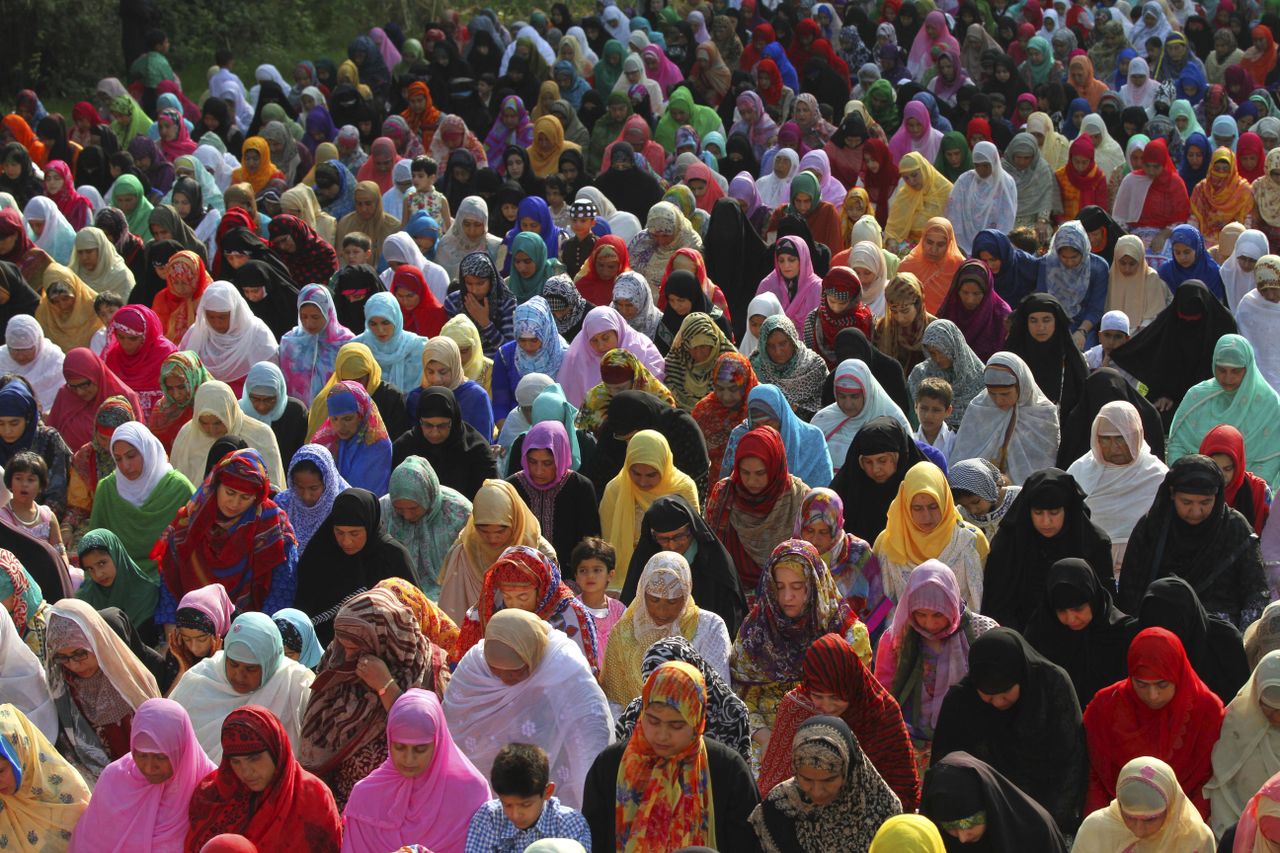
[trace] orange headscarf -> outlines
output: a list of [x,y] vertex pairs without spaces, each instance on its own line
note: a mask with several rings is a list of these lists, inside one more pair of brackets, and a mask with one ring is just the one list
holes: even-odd
[[416,95],[420,95],[425,98],[426,105],[424,111],[420,115],[415,115],[411,107],[406,108],[401,114],[409,126],[411,131],[421,136],[424,148],[429,147],[442,117],[440,110],[434,104],[428,87],[424,82],[416,81],[408,87],[406,95],[407,100]]
[[[245,140],[242,150],[242,165],[232,172],[232,183],[246,182],[251,185],[255,194],[262,192],[270,181],[277,178],[284,179],[283,172],[277,168],[271,159],[270,147],[266,139],[260,136],[253,136]],[[259,164],[257,169],[251,173],[244,164],[243,155],[250,151],[256,151],[259,156]]]
[[24,118],[16,113],[11,113],[4,116],[3,125],[16,141],[23,145],[37,167],[43,168],[47,161],[48,153],[44,144],[37,137]]
[[[900,264],[898,273],[911,272],[917,277],[923,289],[924,304],[928,313],[936,315],[947,295],[954,275],[965,259],[956,242],[952,224],[945,218],[940,216],[929,219],[924,227],[920,241]],[[947,244],[942,258],[936,261],[929,259],[925,254],[925,241],[931,233],[941,232]]]
[[1251,38],[1263,40],[1264,46],[1261,53],[1251,46],[1239,63],[1250,75],[1254,86],[1264,87],[1268,76],[1277,64],[1277,44],[1269,28],[1260,24],[1251,29]]
[[[187,249],[173,255],[162,271],[166,281],[166,287],[158,293],[153,302],[152,308],[163,323],[165,337],[176,344],[180,342],[185,332],[194,323],[201,297],[212,280],[199,256]],[[173,290],[174,284],[191,288],[191,293],[185,297],[178,296]]]

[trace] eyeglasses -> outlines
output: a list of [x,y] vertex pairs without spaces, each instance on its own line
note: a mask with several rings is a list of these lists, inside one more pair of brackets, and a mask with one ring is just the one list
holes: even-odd
[[60,665],[64,665],[68,663],[73,663],[78,664],[86,660],[90,653],[89,649],[78,649],[70,655],[56,654],[52,659],[53,663]]
[[93,385],[94,383],[90,381],[83,381],[85,382],[73,383],[67,383],[68,388],[76,392],[87,389]]
[[691,537],[691,531],[687,525],[685,527],[673,532],[664,534],[654,533],[653,536],[654,542],[665,550],[670,550],[669,546],[688,541]]

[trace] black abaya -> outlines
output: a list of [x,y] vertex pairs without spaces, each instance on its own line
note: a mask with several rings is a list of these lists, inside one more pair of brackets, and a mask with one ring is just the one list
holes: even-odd
[[[1088,374],[1087,364],[1071,336],[1070,322],[1060,302],[1051,294],[1038,292],[1027,295],[1016,308],[1011,318],[1004,349],[1019,356],[1027,363],[1041,391],[1058,406],[1060,417],[1074,408],[1083,394],[1084,382]],[[1047,313],[1053,315],[1055,329],[1048,341],[1038,342],[1033,338],[1028,328],[1028,318],[1033,313]]]
[[448,436],[440,444],[434,444],[427,439],[418,423],[411,425],[393,444],[393,469],[411,455],[417,455],[427,460],[436,472],[442,484],[451,487],[471,501],[485,480],[498,477],[498,470],[489,444],[475,428],[462,421],[461,411],[451,390],[440,386],[433,386],[423,391],[418,402],[418,418],[450,418],[452,423]]
[[[859,430],[850,444],[843,465],[830,486],[843,500],[845,513],[844,529],[867,542],[874,542],[887,523],[887,511],[910,467],[924,460],[924,456],[914,441],[895,418],[884,416],[872,420]],[[899,455],[895,472],[883,483],[876,483],[864,471],[859,463],[859,456],[895,453]]]
[[920,812],[938,825],[971,818],[979,812],[985,812],[987,830],[978,842],[967,845],[948,833],[941,832],[947,853],[1067,853],[1067,843],[1050,814],[1038,803],[991,765],[967,752],[961,751],[938,758],[924,776]]
[[1102,406],[1109,402],[1118,401],[1128,402],[1136,408],[1142,420],[1144,439],[1157,459],[1165,459],[1165,436],[1160,414],[1151,403],[1126,381],[1118,371],[1110,367],[1102,367],[1093,371],[1085,380],[1081,397],[1073,409],[1063,415],[1061,427],[1061,435],[1056,466],[1065,470],[1075,461],[1091,451],[1091,436],[1093,423]]

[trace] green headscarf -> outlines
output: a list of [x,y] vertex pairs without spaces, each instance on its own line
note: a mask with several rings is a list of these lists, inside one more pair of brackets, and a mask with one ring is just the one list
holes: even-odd
[[[1033,84],[1037,85],[1047,83],[1055,61],[1053,52],[1048,40],[1037,35],[1029,40],[1027,47],[1028,50],[1026,64],[1030,70]],[[1030,49],[1035,49],[1041,52],[1042,62],[1038,65],[1033,63],[1030,57]]]
[[[873,83],[867,91],[864,103],[871,116],[883,129],[886,134],[891,135],[896,131],[900,123],[900,116],[896,104],[896,98],[892,85],[887,79],[881,78]],[[877,99],[882,100],[887,103],[886,107],[877,108]]]
[[[963,134],[955,130],[945,133],[941,141],[939,151],[933,166],[950,181],[954,184],[961,174],[968,171],[972,168],[972,153]],[[946,157],[946,152],[956,150],[962,152],[961,163],[956,167],[950,167]]]
[[809,171],[801,171],[792,181],[790,187],[790,202],[793,207],[797,194],[804,193],[810,195],[812,202],[810,213],[814,212],[823,199],[818,179]]
[[228,153],[225,142],[217,134],[212,131],[206,131],[198,140],[198,145],[208,145],[224,155]]
[[[593,67],[594,83],[594,88],[603,97],[608,98],[618,79],[623,73],[622,63],[626,56],[626,49],[621,42],[616,39],[610,39],[605,43],[599,62]],[[616,58],[616,65],[609,63],[610,58]]]
[[[541,235],[533,232],[522,231],[515,236],[512,242],[510,253],[512,259],[511,270],[506,283],[518,302],[522,303],[536,295],[540,295],[546,279],[555,273],[558,266],[558,261],[548,259],[546,243]],[[523,252],[533,260],[535,265],[534,275],[527,279],[520,276],[513,259],[518,252]]]
[[[666,110],[659,121],[654,134],[654,140],[663,146],[667,153],[673,155],[676,150],[676,134],[679,127],[686,125],[693,127],[700,140],[723,126],[719,114],[709,107],[697,105],[690,91],[683,85],[678,87],[671,93]],[[687,112],[689,117],[683,122],[677,122],[671,115],[672,106]]]
[[[441,484],[432,466],[423,457],[409,456],[391,472],[388,495],[381,497],[382,514],[387,532],[409,551],[415,581],[428,597],[438,597],[445,556],[460,531],[464,528],[472,510],[472,503],[457,491]],[[395,512],[391,502],[410,499],[424,508],[425,514],[416,522],[407,522]]]
[[149,228],[150,215],[154,207],[145,195],[140,179],[129,173],[125,173],[115,180],[107,194],[106,201],[109,206],[120,208],[116,200],[118,195],[135,195],[138,201],[133,210],[126,214],[129,230],[148,244],[153,238]]
[[265,105],[262,110],[260,126],[265,127],[270,121],[278,121],[286,128],[295,140],[301,140],[304,134],[303,128],[289,117],[281,104],[273,102]]
[[394,77],[398,78],[407,74],[414,63],[423,60],[425,56],[424,49],[419,39],[409,38],[404,43],[400,51],[401,55],[401,60],[392,71]]
[[127,614],[134,628],[138,629],[153,618],[158,599],[159,581],[144,574],[127,552],[117,534],[105,529],[91,530],[82,537],[76,549],[83,563],[86,554],[91,551],[105,551],[116,566],[116,575],[111,587],[102,587],[94,581],[86,570],[84,581],[75,596],[99,610],[108,607],[118,607]]
[[[137,136],[147,134],[153,122],[147,117],[140,106],[131,96],[126,94],[118,96],[111,101],[110,109],[113,114],[111,128],[115,133],[122,149],[127,149],[129,143]],[[121,122],[113,117],[117,113],[127,115],[126,121]]]

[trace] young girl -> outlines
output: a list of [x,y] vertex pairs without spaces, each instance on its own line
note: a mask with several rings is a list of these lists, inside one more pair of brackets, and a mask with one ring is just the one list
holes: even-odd
[[0,516],[34,538],[47,542],[65,558],[66,551],[60,527],[51,508],[36,502],[36,498],[48,488],[49,476],[47,463],[36,452],[22,451],[13,456],[4,470],[4,483],[13,495],[10,503],[0,511]]
[[616,563],[616,552],[610,543],[597,537],[585,537],[572,551],[570,566],[577,585],[580,591],[579,598],[595,620],[599,646],[603,660],[609,634],[625,612],[626,606],[618,599],[607,595],[606,590],[613,581]]

